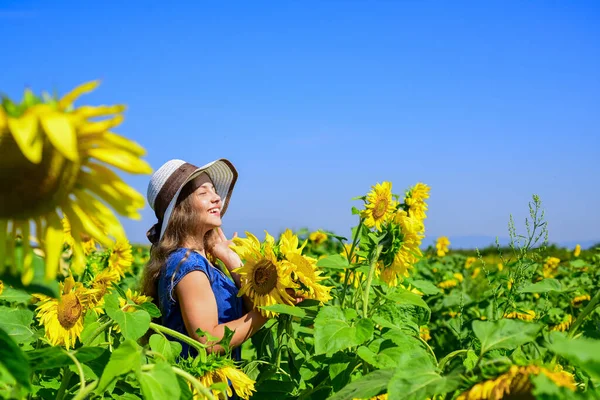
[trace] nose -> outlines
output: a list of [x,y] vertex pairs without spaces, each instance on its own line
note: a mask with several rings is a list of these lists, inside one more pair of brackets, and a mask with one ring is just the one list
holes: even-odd
[[221,202],[221,197],[217,194],[219,193],[214,192],[213,198],[212,199],[212,203],[213,203],[217,204]]

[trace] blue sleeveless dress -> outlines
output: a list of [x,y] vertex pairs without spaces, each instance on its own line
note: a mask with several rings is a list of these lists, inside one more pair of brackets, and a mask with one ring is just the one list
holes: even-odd
[[[169,255],[166,264],[159,276],[158,285],[158,296],[163,325],[180,333],[188,335],[183,319],[179,303],[175,295],[175,288],[184,276],[193,271],[202,271],[208,278],[217,303],[219,325],[243,317],[243,306],[242,299],[238,296],[238,289],[232,279],[227,276],[219,269],[211,265],[205,257],[198,253],[186,248],[180,248]],[[197,352],[194,348],[170,336],[168,340],[176,340],[182,344],[181,357],[196,356]],[[232,358],[236,361],[241,361],[241,347],[237,347],[232,350]],[[187,253],[187,258],[181,262]]]

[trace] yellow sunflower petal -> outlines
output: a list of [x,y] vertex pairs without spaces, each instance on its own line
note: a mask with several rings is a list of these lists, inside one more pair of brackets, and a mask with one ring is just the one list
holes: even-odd
[[42,157],[43,141],[41,136],[38,131],[38,119],[36,115],[28,115],[24,115],[19,118],[8,118],[8,126],[16,143],[23,154],[29,161],[35,164],[39,164]]
[[59,109],[64,109],[68,107],[74,103],[77,98],[83,94],[88,93],[92,91],[99,85],[100,81],[91,81],[80,85],[64,96],[59,100],[58,105]]
[[126,105],[112,105],[110,106],[82,106],[77,108],[73,113],[78,117],[86,119],[95,117],[106,116],[122,113],[126,109]]
[[54,212],[47,215],[46,220],[47,225],[45,234],[46,256],[46,261],[45,279],[55,279],[58,269],[63,247],[64,233],[60,217]]
[[101,121],[95,122],[87,122],[79,127],[79,133],[83,135],[101,134],[112,128],[113,128],[119,125],[123,122],[124,118],[122,115],[117,115],[112,118]]
[[59,113],[51,113],[40,116],[40,120],[41,124],[49,140],[58,151],[68,159],[74,162],[79,162],[79,157],[77,141],[77,136],[74,128],[67,115]]
[[152,172],[152,167],[145,161],[126,151],[115,149],[109,149],[95,148],[88,151],[88,156],[95,158],[100,161],[118,168],[132,174],[148,174]]
[[31,250],[30,237],[30,225],[28,221],[22,225],[22,251],[23,263],[21,275],[21,280],[24,285],[29,285],[33,279],[34,275],[34,271],[32,267],[33,259],[33,254]]

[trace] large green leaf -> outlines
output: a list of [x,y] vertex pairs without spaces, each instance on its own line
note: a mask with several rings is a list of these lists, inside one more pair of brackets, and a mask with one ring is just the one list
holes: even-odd
[[126,339],[137,340],[145,334],[149,328],[151,320],[150,314],[146,311],[141,309],[137,309],[124,311],[119,307],[119,296],[117,292],[114,292],[104,297],[105,303],[105,308],[107,313],[119,326],[123,335]]
[[384,392],[388,384],[394,373],[394,369],[380,369],[372,372],[357,379],[346,386],[334,395],[327,399],[329,400],[348,400],[370,398]]
[[568,339],[562,334],[554,332],[550,337],[551,343],[547,344],[551,351],[568,360],[575,365],[581,368],[593,378],[600,380],[600,340],[586,338]]
[[0,362],[20,385],[28,389],[31,388],[30,381],[30,373],[31,373],[27,359],[22,351],[19,347],[4,330],[0,327]]
[[[33,350],[26,353],[30,366],[32,370],[41,370],[57,368],[68,365],[74,364],[73,360],[66,354],[66,350],[60,347],[47,347],[41,349]],[[99,358],[106,350],[100,347],[82,347],[73,352],[78,361],[85,363]]]
[[143,395],[145,399],[178,399],[181,392],[177,378],[169,363],[161,362],[156,364],[153,368],[148,371],[138,371],[136,375],[140,383]]
[[535,340],[536,336],[543,326],[540,324],[509,319],[502,319],[498,321],[473,321],[472,327],[475,334],[481,343],[481,355],[493,349],[513,349],[525,343]]
[[351,322],[350,320],[341,308],[337,306],[327,306],[320,311],[315,319],[315,333],[314,337],[315,343],[315,355],[326,354],[329,356],[338,351],[361,345],[373,334],[374,326],[373,322],[368,319],[360,319],[355,323]]
[[182,350],[182,346],[181,343],[167,340],[165,337],[159,334],[154,334],[149,338],[149,343],[152,350],[161,354],[170,362],[173,363],[180,354]]
[[343,269],[348,268],[349,264],[347,258],[338,254],[325,257],[319,260],[316,265],[323,268],[339,269]]
[[20,290],[9,287],[5,287],[0,296],[0,300],[12,303],[22,304],[26,304],[30,302],[31,298],[31,294],[30,294],[23,290]]
[[14,340],[18,343],[25,343],[34,336],[34,331],[30,328],[33,318],[33,312],[27,309],[15,308],[0,306],[0,327]]
[[391,400],[399,399],[414,400],[420,400],[432,397],[437,394],[444,394],[455,390],[460,384],[460,380],[456,378],[444,377],[440,376],[435,370],[411,370],[400,366],[388,384],[388,398]]
[[106,367],[105,367],[95,392],[99,394],[103,393],[108,386],[117,376],[128,373],[131,371],[137,371],[141,367],[142,361],[142,349],[134,340],[125,340],[113,352]]
[[407,280],[407,283],[413,286],[420,291],[425,295],[432,295],[437,294],[441,292],[442,291],[438,288],[431,282],[427,280]]
[[530,284],[525,286],[518,291],[524,293],[543,293],[553,291],[559,292],[563,291],[561,283],[556,279],[551,278],[547,278],[535,283]]

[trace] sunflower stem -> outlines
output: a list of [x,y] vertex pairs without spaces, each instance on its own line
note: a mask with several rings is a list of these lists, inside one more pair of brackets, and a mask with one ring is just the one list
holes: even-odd
[[71,352],[64,350],[63,351],[75,364],[77,368],[80,380],[80,385],[79,392],[80,392],[85,389],[86,386],[85,377],[81,363],[78,360]]
[[[360,218],[358,227],[357,227],[350,250],[347,254],[348,263],[351,264],[354,255],[354,251],[356,247],[363,225],[363,218]],[[345,272],[344,284],[344,288],[342,294],[341,302],[341,306],[343,309],[348,286],[348,281],[350,272],[347,268]]]
[[68,384],[73,373],[72,372],[68,367],[69,366],[65,366],[64,368],[63,366],[63,375],[61,384],[58,391],[56,399],[58,400],[62,400],[64,398]]
[[369,303],[369,296],[370,288],[379,257],[381,253],[383,246],[378,244],[376,247],[371,259],[370,267],[363,298],[363,318],[367,318],[368,307]]
[[185,335],[173,330],[163,326],[150,322],[150,328],[159,333],[164,333],[170,336],[180,340],[188,344],[193,347],[199,351],[204,350],[204,346],[199,342]]
[[86,399],[90,392],[92,392],[97,386],[99,381],[97,380],[90,384],[85,387],[85,390],[80,390],[77,394],[72,400],[81,400]]
[[99,326],[90,336],[86,341],[87,342],[83,344],[88,345],[92,343],[103,331],[114,324],[114,320],[110,320],[105,323]]

